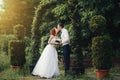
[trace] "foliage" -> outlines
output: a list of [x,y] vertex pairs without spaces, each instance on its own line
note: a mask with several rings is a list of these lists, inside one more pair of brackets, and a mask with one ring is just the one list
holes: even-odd
[[29,47],[31,40],[29,37],[25,36],[23,40],[25,43],[26,47]]
[[[113,30],[109,30],[110,23],[113,23],[111,17],[112,11],[114,11],[113,9],[119,8],[117,4],[117,1],[114,2],[113,0],[109,1],[102,1],[104,0],[97,1],[91,0],[93,1],[88,0],[84,1],[76,0],[65,0],[67,1],[61,0],[41,0],[39,5],[37,9],[36,10],[35,15],[33,20],[32,29],[32,37],[30,45],[30,49],[29,53],[31,54],[33,61],[32,59],[32,64],[35,65],[39,55],[43,48],[40,47],[44,45],[42,43],[41,45],[42,39],[41,38],[48,35],[48,31],[59,22],[62,22],[68,30],[70,34],[71,43],[72,51],[76,57],[77,62],[76,65],[82,65],[82,59],[83,53],[81,52],[86,52],[87,50],[87,54],[90,55],[89,53],[91,53],[91,40],[93,35],[90,30],[89,22],[91,18],[92,17],[96,15],[101,15],[105,16],[105,21],[102,16],[103,21],[100,21],[100,27],[100,31],[96,33],[98,33],[102,31],[102,35],[104,31],[103,30],[105,27],[107,33],[111,33],[112,31]],[[111,12],[110,16],[106,14],[109,12]],[[116,13],[120,12],[117,9]],[[114,19],[118,21],[120,19]],[[91,25],[93,25],[92,22]],[[105,24],[101,24],[101,23],[103,23]],[[60,50],[59,50],[60,52],[62,51]],[[98,34],[94,34],[96,35]],[[34,56],[33,54],[34,52]],[[98,5],[99,4],[101,5]],[[110,36],[111,38],[111,35]],[[117,40],[118,42],[118,39]]]
[[90,20],[90,24],[89,22],[90,26],[89,25],[90,30],[94,33],[93,34],[97,35],[101,35],[104,34],[106,26],[106,20],[103,16],[99,15],[97,15],[93,16]]
[[40,52],[41,54],[43,50],[48,43],[48,40],[49,36],[43,36],[41,39],[41,44],[40,48]]
[[[56,22],[59,21],[65,24],[65,25],[69,31],[72,35],[71,39],[74,39],[70,41],[72,41],[72,46],[73,50],[76,55],[76,57],[78,64],[75,65],[77,66],[81,66],[84,72],[82,61],[82,58],[83,54],[82,56],[81,46],[78,46],[82,44],[80,43],[81,39],[81,25],[79,24],[80,22],[80,18],[81,18],[80,14],[80,10],[77,9],[81,7],[79,3],[76,2],[78,1],[72,1],[70,2],[69,0],[67,1],[59,1],[53,0],[47,1],[49,0],[43,0],[45,1],[42,0],[39,5],[36,11],[35,16],[33,21],[32,30],[32,40],[31,45],[32,43],[31,47],[32,51],[29,53],[31,53],[35,55],[32,55],[33,62],[31,62],[35,64],[37,61],[39,53],[39,46],[41,50],[40,44],[41,45],[40,39],[42,38],[42,32],[43,34],[42,30],[45,32],[46,28],[49,29],[50,26],[46,27],[46,23],[46,22],[50,22],[48,24],[49,26],[52,22],[53,23],[52,26],[56,24],[57,26]],[[44,34],[48,34],[48,32],[44,33]],[[59,19],[56,18],[60,17],[59,18]],[[58,6],[55,6],[56,5]],[[75,13],[72,13],[73,12]]]
[[74,32],[73,34],[72,45],[73,53],[74,53],[76,57],[74,58],[76,59],[75,62],[75,66],[80,67],[80,73],[83,74],[84,72],[83,58],[82,47],[82,42],[81,44],[82,40],[82,36],[81,38],[82,35],[81,30],[82,32],[82,27],[80,23],[82,22],[80,22],[81,18],[81,12],[82,6],[79,4],[82,3],[77,0],[75,1],[70,1],[68,0],[67,11],[69,8],[69,11],[67,15],[66,16],[69,14],[71,16],[67,16],[70,18],[70,22],[68,23],[71,23],[73,26],[73,28],[72,28]]
[[9,58],[6,54],[2,53],[0,53],[0,72],[8,68],[9,68],[10,64],[9,63]]
[[[82,39],[82,46],[87,47],[88,45],[89,42],[90,44],[91,36],[93,34],[89,34],[90,32],[87,27],[89,26],[88,23],[91,17],[95,15],[102,15],[106,18],[107,26],[106,24],[107,30],[110,34],[111,39],[112,37],[114,49],[119,51],[119,44],[120,46],[119,39],[119,34],[120,15],[120,11],[119,0],[108,0],[110,1],[101,0],[97,1],[93,0],[77,0],[75,1],[69,0],[63,1],[65,0],[56,0],[56,4],[52,5],[48,8],[46,8],[46,10],[42,16],[41,26],[40,29],[42,30],[39,32],[45,35],[46,35],[51,26],[56,25],[57,22],[60,21],[64,22],[66,24],[71,24],[73,14],[74,15],[74,10],[79,10],[80,12],[81,18],[79,22],[83,22],[81,23],[80,23],[82,28],[83,33],[82,34],[81,32]],[[14,33],[12,32],[13,28],[13,25],[20,24],[24,25],[25,28],[26,26],[26,34],[30,36],[31,34],[30,30],[31,30],[30,24],[31,25],[34,14],[34,12],[37,8],[36,7],[41,1],[40,6],[42,6],[51,1],[45,0],[8,0],[4,0],[5,6],[4,5],[5,12],[4,14],[0,14],[1,18],[0,23],[0,33],[5,34]],[[87,35],[83,36],[82,35],[83,34],[84,34],[84,31],[88,33]],[[73,4],[77,2],[78,1],[78,5],[75,5]],[[72,6],[67,6],[70,4]],[[38,17],[41,18],[41,15]],[[79,16],[76,18],[80,18]],[[17,11],[16,9],[17,6]],[[43,6],[42,8],[44,8]],[[71,26],[70,28],[72,28]],[[12,5],[13,4],[15,5]],[[70,14],[72,15],[69,15]]]
[[82,13],[85,15],[82,17],[82,23],[83,21],[86,26],[89,26],[87,25],[88,23],[88,22],[92,16],[97,15],[103,15],[106,19],[106,25],[107,31],[110,35],[111,38],[113,42],[112,43],[114,50],[119,50],[120,52],[120,49],[118,48],[120,45],[119,41],[120,39],[119,40],[120,31],[119,33],[120,27],[119,28],[120,17],[119,19],[120,15],[120,9],[119,9],[120,7],[119,0],[98,0],[100,1],[92,0],[84,0],[82,4],[83,5],[83,9]]
[[41,41],[40,41],[42,33],[41,35],[41,31],[42,31],[40,27],[41,27],[42,23],[42,21],[45,21],[42,19],[45,19],[40,17],[45,16],[45,12],[46,12],[48,8],[53,7],[50,5],[55,5],[55,0],[41,0],[40,4],[36,10],[32,25],[32,31],[31,29],[32,35],[32,39],[30,47],[31,47],[30,51],[28,52],[30,53],[32,58],[31,63],[32,66],[36,66],[35,65],[39,57],[40,53],[39,54],[39,49]]
[[34,14],[34,12],[36,8],[36,7],[38,4],[40,0],[4,0],[4,7],[3,7],[5,11],[3,14],[0,14],[1,18],[0,23],[0,29],[2,29],[2,34],[12,34],[13,32],[13,26],[17,24],[21,24],[24,25],[25,29],[26,27],[26,32],[27,36],[30,36],[31,35],[30,31],[31,29],[30,25],[31,26]]
[[25,32],[25,27],[23,25],[17,24],[19,25],[15,25],[14,28],[14,35],[15,35],[18,40],[19,38],[19,40],[24,38],[26,31]]
[[114,49],[114,53],[113,56],[115,57],[119,57],[120,55],[120,51],[118,50],[115,51]]
[[10,41],[9,43],[9,47],[10,61],[11,65],[18,66],[23,66],[25,62],[25,42],[18,40],[12,40],[14,41]]
[[96,69],[101,70],[102,68],[102,70],[106,69],[110,69],[112,65],[112,50],[111,39],[107,36],[96,36],[98,37],[94,37],[92,41],[92,53],[93,51],[92,58],[93,64]]
[[4,53],[8,54],[8,42],[11,40],[15,40],[16,39],[14,35],[0,35],[0,44],[1,42],[0,47],[0,51],[2,52],[6,52]]
[[[87,1],[83,1],[84,8],[87,9],[85,8],[93,10],[94,9],[97,14],[105,14],[105,12],[110,11],[112,8],[113,10],[114,4],[113,2],[115,1],[113,0],[106,1],[102,0],[97,1],[93,0],[89,1],[91,0],[85,0]],[[117,2],[117,1],[116,0],[116,2]]]
[[[49,34],[48,33],[51,28],[52,27],[56,26],[58,22],[60,22],[64,23],[66,29],[69,31],[70,35],[71,42],[72,52],[75,57],[76,63],[76,65],[80,66],[84,66],[82,64],[82,57],[83,55],[87,56],[90,55],[91,57],[91,40],[93,35],[98,35],[96,34],[91,33],[90,29],[89,22],[92,17],[96,15],[100,15],[104,16],[106,20],[101,21],[98,21],[104,23],[103,21],[105,21],[105,26],[106,27],[100,27],[101,32],[104,32],[103,28],[107,28],[106,29],[107,33],[110,33],[110,36],[112,40],[112,44],[114,49],[115,56],[119,56],[120,50],[119,45],[120,47],[120,36],[119,38],[120,32],[120,26],[119,28],[120,22],[120,11],[120,7],[119,0],[98,0],[100,1],[94,0],[4,0],[5,2],[5,12],[4,14],[0,14],[1,19],[0,20],[0,34],[6,34],[13,33],[13,26],[17,24],[23,24],[26,29],[27,36],[30,36],[32,31],[32,36],[31,38],[25,37],[24,40],[27,47],[25,51],[26,51],[26,56],[27,62],[24,67],[28,67],[30,65],[35,65],[43,48],[47,43],[47,38]],[[0,36],[0,50],[3,51],[7,52],[8,45],[8,41],[14,39],[14,35],[2,35],[4,36]],[[58,51],[60,55],[62,52],[61,47],[58,47]],[[7,62],[6,60],[1,60],[3,58],[0,58],[0,63],[1,62],[6,61]],[[13,76],[10,75],[16,75],[14,74],[9,75],[8,79]],[[4,66],[2,66],[1,70],[3,70]],[[64,79],[64,77],[60,77],[60,79]],[[38,8],[35,7],[39,4]],[[34,15],[34,11],[35,11],[35,15]],[[30,27],[31,25],[32,23],[32,27]],[[2,62],[0,65],[0,68],[1,66]],[[10,72],[8,71],[8,73],[12,73]],[[84,79],[88,79],[90,78],[86,78]],[[34,17],[34,19],[33,19],[33,15]],[[32,19],[33,20],[33,24],[32,21]],[[91,25],[93,25],[92,22]]]
[[65,15],[66,13],[67,5],[65,4],[61,4],[59,5],[52,10],[52,13],[56,15],[53,16],[58,17],[59,15],[59,19],[64,20],[65,20],[67,16]]
[[31,55],[29,54],[30,48],[31,50],[30,45],[31,39],[28,37],[24,37],[23,41],[25,42],[25,57],[26,61],[24,65],[24,70],[25,76],[28,72],[29,74],[30,69],[29,68],[31,59]]

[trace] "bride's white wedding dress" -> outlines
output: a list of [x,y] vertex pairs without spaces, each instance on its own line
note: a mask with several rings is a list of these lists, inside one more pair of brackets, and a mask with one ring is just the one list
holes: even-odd
[[[35,67],[33,70],[32,74],[35,75],[37,75],[41,77],[51,78],[55,76],[58,76],[59,75],[58,60],[58,56],[55,46],[51,44],[48,44],[44,49]],[[56,38],[54,38],[50,41],[53,43],[55,42]]]

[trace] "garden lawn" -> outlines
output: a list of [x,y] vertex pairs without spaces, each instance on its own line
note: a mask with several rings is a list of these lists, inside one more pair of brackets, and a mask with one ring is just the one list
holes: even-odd
[[[30,74],[24,74],[24,71],[19,70],[15,70],[7,69],[1,72],[0,73],[0,80],[45,80],[43,79],[39,79],[41,78],[37,76],[33,76]],[[86,73],[83,75],[79,75],[79,76],[75,78],[74,79],[72,74],[71,74],[65,77],[64,78],[64,73],[63,69],[60,70],[60,74],[61,72],[60,76],[49,80],[97,80],[95,74],[94,69],[92,68],[88,68],[90,69],[86,69]],[[103,80],[120,80],[120,68],[119,67],[115,67],[111,69],[110,73],[110,77],[109,77]]]
[[[40,79],[40,77],[36,76],[32,76],[27,67],[27,66],[21,70],[17,69],[19,70],[11,70],[10,67],[8,56],[3,54],[0,54],[0,80],[44,80],[44,79]],[[72,73],[65,77],[64,76],[64,71],[63,66],[60,62],[59,66],[60,64],[60,75],[59,77],[55,77],[55,78],[49,80],[97,80],[96,77],[95,72],[93,68],[87,68],[84,75],[80,75],[77,77],[73,78],[73,74]],[[110,77],[109,77],[103,80],[120,80],[120,67],[118,66],[114,67],[110,70]],[[45,79],[47,80],[48,80],[50,79]]]

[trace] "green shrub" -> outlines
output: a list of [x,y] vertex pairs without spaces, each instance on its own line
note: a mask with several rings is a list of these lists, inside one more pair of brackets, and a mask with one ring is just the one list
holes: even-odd
[[92,56],[92,60],[93,64],[96,69],[104,69],[102,70],[106,69],[110,69],[112,65],[112,49],[111,45],[112,47],[111,43],[111,39],[107,36],[97,36],[99,37],[94,37],[92,41],[92,52],[93,52]]
[[26,36],[25,36],[23,40],[25,43],[26,47],[30,46],[31,38],[30,38]]
[[0,44],[1,42],[0,47],[1,52],[9,53],[8,52],[8,44],[9,40],[13,40],[16,39],[14,35],[0,35]]
[[22,25],[19,24],[14,26],[14,30],[12,31],[14,31],[14,35],[15,35],[17,39],[23,39],[25,35],[25,27]]
[[21,66],[24,65],[25,61],[25,42],[18,40],[14,40],[12,41],[9,42],[9,47],[10,61],[11,65],[17,66]]
[[0,55],[0,72],[6,69],[7,67],[8,69],[10,65],[9,62],[9,58],[6,54],[2,53]]
[[41,54],[43,50],[48,43],[49,36],[47,34],[45,37],[44,35],[41,39],[41,44],[39,50],[40,48],[40,52]]
[[[35,12],[35,15],[33,19],[31,32],[32,32],[31,40],[32,40],[30,44],[29,53],[30,55],[31,53],[31,62],[30,66],[33,67],[34,67],[39,57],[40,53],[39,49],[41,44],[41,40],[40,42],[42,35],[42,34],[44,31],[40,30],[44,28],[42,26],[43,22],[51,23],[49,21],[49,20],[50,19],[52,20],[50,21],[54,21],[53,16],[52,19],[50,15],[51,13],[50,14],[45,12],[52,9],[49,8],[54,8],[52,7],[56,5],[55,4],[56,0],[41,0],[40,3]],[[48,16],[45,14],[49,14],[49,16],[50,18],[48,18]],[[47,18],[48,21],[44,20],[45,19]],[[49,29],[48,27],[46,30]]]
[[90,30],[96,35],[99,35],[100,33],[100,35],[104,33],[105,32],[106,20],[103,16],[99,15],[95,15],[97,16],[93,16],[90,20],[89,25]]

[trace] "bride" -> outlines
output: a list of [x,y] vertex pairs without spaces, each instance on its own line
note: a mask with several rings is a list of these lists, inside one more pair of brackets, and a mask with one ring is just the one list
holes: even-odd
[[35,75],[37,75],[44,78],[51,78],[59,75],[58,60],[58,55],[56,50],[55,45],[58,45],[57,41],[56,43],[57,37],[57,32],[58,32],[56,28],[52,28],[50,31],[50,37],[48,41],[48,44],[44,49],[37,63],[36,64],[36,65],[33,70],[32,74]]

